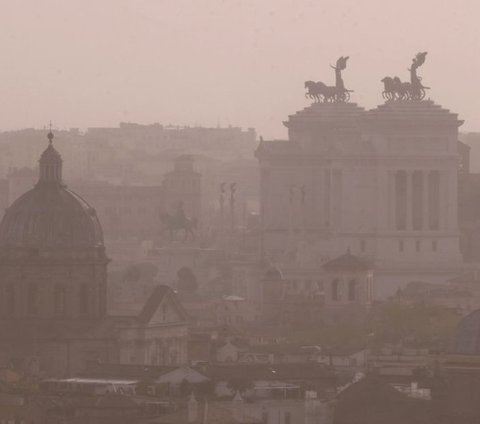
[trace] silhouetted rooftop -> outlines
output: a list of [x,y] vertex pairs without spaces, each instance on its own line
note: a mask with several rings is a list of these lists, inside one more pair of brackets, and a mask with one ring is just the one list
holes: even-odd
[[372,269],[370,262],[365,259],[351,254],[352,252],[348,251],[344,254],[324,264],[323,263],[323,268],[328,271],[364,271]]

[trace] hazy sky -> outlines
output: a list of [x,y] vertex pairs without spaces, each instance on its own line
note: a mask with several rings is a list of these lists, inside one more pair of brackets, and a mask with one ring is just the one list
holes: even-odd
[[0,75],[0,130],[45,126],[50,119],[60,128],[116,125],[120,121],[184,124],[254,126],[265,138],[286,136],[282,121],[297,110],[308,105],[303,86],[304,80],[319,80],[334,85],[334,75],[329,66],[341,55],[351,56],[344,75],[346,87],[355,90],[352,100],[370,109],[381,101],[381,77],[398,74],[404,81],[409,79],[408,68],[416,51],[428,51],[427,61],[419,71],[425,85],[432,87],[429,94],[435,101],[456,112],[465,120],[463,130],[480,130],[479,82],[480,78],[480,6],[478,0],[406,0],[400,1],[378,0],[238,0],[30,0],[0,1],[0,49],[2,56]]

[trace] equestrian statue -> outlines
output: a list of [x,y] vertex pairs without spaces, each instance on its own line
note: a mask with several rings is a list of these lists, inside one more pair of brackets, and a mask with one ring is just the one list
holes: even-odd
[[423,85],[421,77],[417,75],[417,70],[425,61],[427,52],[420,52],[413,58],[411,67],[407,70],[410,72],[410,82],[402,82],[399,77],[386,77],[381,80],[384,84],[384,88],[382,95],[385,100],[423,100],[426,94],[426,90],[430,88]]
[[196,238],[195,231],[197,227],[198,223],[198,219],[196,218],[187,217],[184,210],[184,205],[182,200],[178,204],[175,214],[163,213],[160,214],[160,220],[164,226],[163,231],[168,230],[170,235],[170,241],[174,241],[174,232],[177,230],[184,230],[184,237],[183,241],[186,242],[189,236],[193,242]]
[[322,82],[306,81],[304,86],[307,90],[305,97],[312,99],[315,103],[324,102],[348,102],[350,98],[350,93],[354,91],[345,88],[341,73],[346,67],[348,56],[344,57],[342,56],[337,61],[335,66],[331,66],[335,71],[335,86],[328,86]]

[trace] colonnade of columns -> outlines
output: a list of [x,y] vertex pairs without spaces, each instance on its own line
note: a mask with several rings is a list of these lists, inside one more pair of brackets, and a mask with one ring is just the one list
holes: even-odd
[[441,205],[442,201],[441,190],[446,188],[442,187],[441,178],[441,172],[437,170],[398,170],[394,172],[391,188],[394,197],[392,223],[395,230],[432,231],[440,230],[442,226],[442,219],[444,218]]

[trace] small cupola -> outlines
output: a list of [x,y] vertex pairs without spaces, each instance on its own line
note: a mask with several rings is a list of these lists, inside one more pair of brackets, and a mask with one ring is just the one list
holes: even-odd
[[47,136],[49,143],[47,147],[41,156],[39,161],[40,169],[39,184],[55,184],[62,185],[62,160],[61,156],[58,152],[53,146],[54,133],[50,130]]

